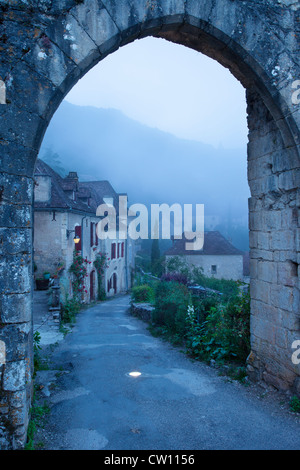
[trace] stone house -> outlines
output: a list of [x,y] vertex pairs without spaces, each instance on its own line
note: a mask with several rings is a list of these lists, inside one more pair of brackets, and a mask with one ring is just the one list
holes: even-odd
[[[98,285],[97,272],[93,263],[99,253],[106,253],[108,263],[102,281],[102,288],[108,296],[127,291],[131,285],[131,274],[134,269],[134,260],[135,254],[132,240],[114,240],[108,239],[100,240],[97,235],[97,224],[101,218],[96,216],[97,207],[107,201],[113,201],[114,206],[118,212],[118,195],[108,181],[80,182],[76,172],[70,172],[67,177],[63,178],[44,162],[38,158],[34,175],[35,182],[34,199],[34,249],[35,279],[40,278],[47,270],[53,277],[59,272],[60,284],[65,294],[72,295],[72,275],[69,271],[75,250],[86,260],[87,274],[83,296],[83,301],[87,302],[97,299],[98,291]],[[79,243],[74,242],[75,237],[79,237]]]
[[188,265],[191,266],[201,267],[203,270],[203,274],[208,277],[214,277],[218,279],[229,279],[237,281],[239,280],[243,281],[245,279],[244,274],[244,253],[235,247],[217,231],[209,231],[204,233],[204,244],[202,250],[185,250],[185,244],[187,241],[183,235],[182,239],[173,240],[173,245],[165,252],[166,260],[167,261],[171,258],[177,256],[184,258]]

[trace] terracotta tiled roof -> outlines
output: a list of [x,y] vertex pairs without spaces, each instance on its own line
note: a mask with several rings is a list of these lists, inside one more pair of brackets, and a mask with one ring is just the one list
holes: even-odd
[[204,233],[204,245],[202,250],[186,250],[185,247],[186,242],[191,242],[190,240],[186,240],[185,237],[178,240],[174,240],[173,245],[170,249],[166,251],[165,255],[173,256],[186,255],[243,255],[243,252],[239,250],[235,247],[224,237],[217,231],[209,231]]

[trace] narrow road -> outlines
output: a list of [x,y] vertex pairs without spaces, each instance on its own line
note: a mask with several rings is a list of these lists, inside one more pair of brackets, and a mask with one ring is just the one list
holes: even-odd
[[[51,404],[51,411],[44,429],[38,434],[44,449],[60,450],[92,449],[117,450],[153,450],[284,449],[300,449],[300,432],[299,419],[281,408],[278,403],[259,397],[252,387],[246,387],[238,383],[232,383],[220,376],[216,370],[198,362],[193,362],[179,350],[149,334],[146,324],[128,314],[129,299],[126,295],[97,305],[79,314],[72,332],[55,348],[51,358],[51,370],[39,372],[37,382],[44,380],[43,392]],[[128,374],[134,370],[142,374],[138,377],[133,377]]]

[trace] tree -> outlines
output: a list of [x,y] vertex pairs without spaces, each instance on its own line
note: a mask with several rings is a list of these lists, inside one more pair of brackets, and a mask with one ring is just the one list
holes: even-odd
[[158,270],[160,263],[160,255],[159,240],[157,239],[153,239],[151,249],[151,270],[154,275],[157,274],[158,274]]
[[45,149],[43,156],[40,158],[62,177],[65,177],[67,173],[64,167],[63,167],[61,159],[58,153],[53,151],[52,147]]

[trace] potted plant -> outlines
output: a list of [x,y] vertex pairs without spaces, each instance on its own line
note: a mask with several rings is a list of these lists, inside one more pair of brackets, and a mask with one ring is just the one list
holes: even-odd
[[48,271],[46,271],[43,273],[43,277],[45,280],[49,280],[50,278],[50,272]]
[[39,290],[47,290],[49,285],[49,279],[39,278],[37,278],[36,281],[36,289]]

